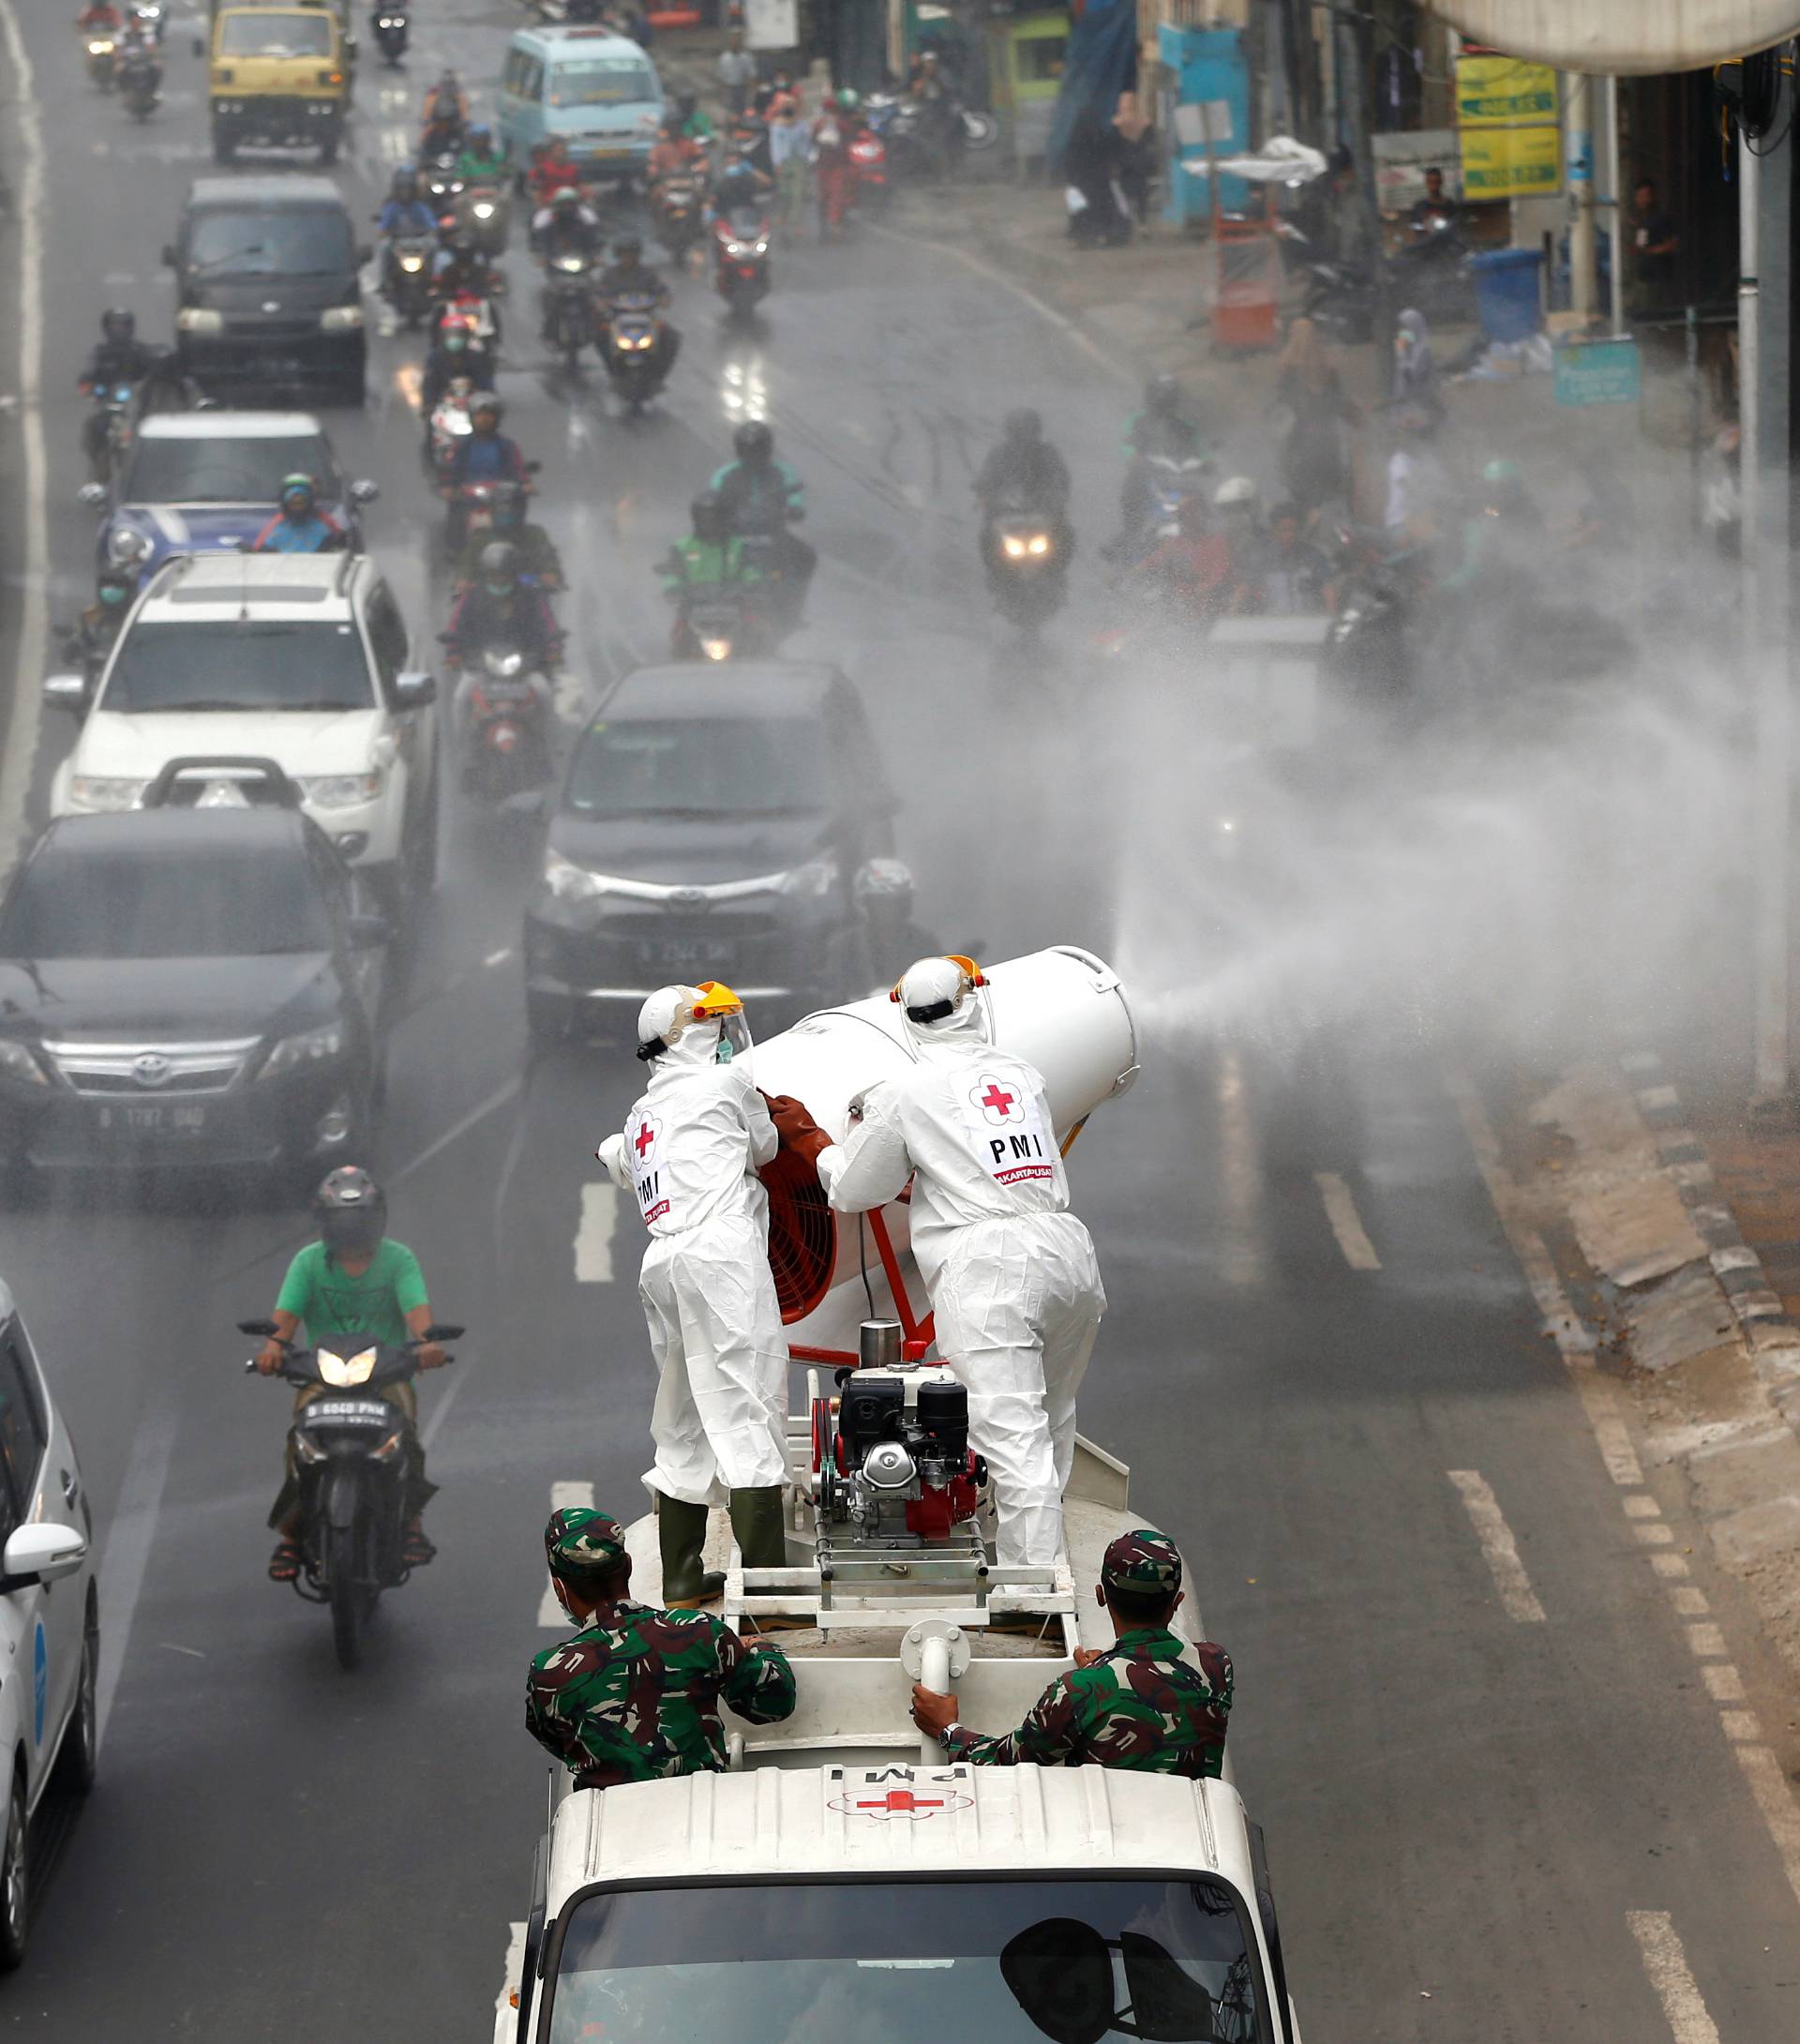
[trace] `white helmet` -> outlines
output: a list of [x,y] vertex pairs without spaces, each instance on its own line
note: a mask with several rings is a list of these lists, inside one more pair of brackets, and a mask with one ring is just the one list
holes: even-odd
[[971,997],[987,984],[977,962],[963,954],[943,954],[921,959],[910,966],[889,997],[903,1008],[909,1034],[921,1042],[934,1042],[969,1031],[985,1037],[985,1018],[982,1003]]
[[1256,484],[1252,478],[1240,474],[1229,478],[1219,487],[1214,497],[1215,507],[1224,509],[1236,506],[1253,506],[1259,495]]
[[679,1062],[702,1065],[727,1062],[750,1051],[751,1040],[742,1002],[727,985],[710,981],[695,985],[675,984],[663,987],[647,998],[639,1012],[638,1059],[649,1063],[680,1047]]

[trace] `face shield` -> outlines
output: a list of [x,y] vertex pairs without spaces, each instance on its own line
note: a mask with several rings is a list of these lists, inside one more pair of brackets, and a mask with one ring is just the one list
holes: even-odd
[[700,998],[694,1004],[695,1021],[716,1021],[720,1028],[714,1061],[724,1065],[748,1054],[754,1045],[746,1015],[742,1002],[729,988],[719,983],[706,982],[696,988]]

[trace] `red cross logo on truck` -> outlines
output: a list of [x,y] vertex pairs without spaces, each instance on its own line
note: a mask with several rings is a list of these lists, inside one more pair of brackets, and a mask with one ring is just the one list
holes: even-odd
[[932,1783],[938,1793],[921,1795],[911,1786],[896,1786],[873,1795],[848,1793],[833,1798],[829,1807],[839,1813],[866,1817],[881,1823],[896,1820],[916,1823],[928,1820],[941,1811],[970,1808],[973,1798],[952,1786]]

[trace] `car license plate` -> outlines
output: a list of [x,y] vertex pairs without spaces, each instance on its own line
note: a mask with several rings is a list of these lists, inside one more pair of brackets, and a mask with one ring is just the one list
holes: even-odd
[[657,939],[644,940],[639,949],[647,964],[673,969],[695,968],[712,966],[720,968],[721,947],[708,945],[705,941],[687,939]]
[[98,1109],[98,1125],[102,1130],[116,1130],[133,1134],[154,1134],[168,1133],[189,1135],[202,1131],[206,1125],[207,1110],[204,1105],[104,1105]]

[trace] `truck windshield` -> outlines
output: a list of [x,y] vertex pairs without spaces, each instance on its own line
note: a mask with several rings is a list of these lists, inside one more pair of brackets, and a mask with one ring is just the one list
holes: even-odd
[[1269,2044],[1271,2035],[1256,1952],[1240,1902],[1218,1882],[1096,1877],[1088,1879],[956,1879],[668,1887],[594,1895],[575,1905],[562,1947],[549,2014],[549,2044],[604,2037],[616,2044],[1094,2044],[1144,2036],[1163,2044]]
[[367,711],[376,707],[367,660],[353,624],[346,624],[244,620],[215,623],[139,623],[123,639],[105,685],[103,703],[108,712],[139,714],[247,711]]
[[228,13],[220,31],[218,55],[238,57],[269,56],[278,57],[330,56],[332,50],[330,20],[323,13],[309,10],[290,12],[254,11]]
[[327,445],[320,435],[306,434],[290,436],[162,438],[140,436],[122,490],[122,502],[150,504],[238,503],[276,505],[285,478],[296,473],[312,475],[324,501],[334,502],[342,494]]

